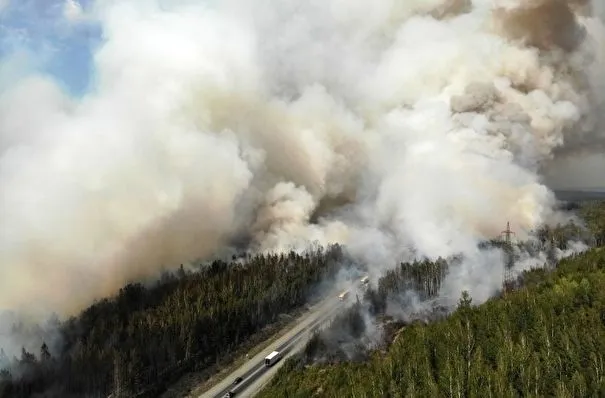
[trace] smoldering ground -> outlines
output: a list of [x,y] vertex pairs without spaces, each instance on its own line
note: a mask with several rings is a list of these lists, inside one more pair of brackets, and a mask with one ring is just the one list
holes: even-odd
[[[603,145],[603,26],[598,3],[556,0],[392,1],[256,1],[228,0],[221,2],[130,0],[98,2],[83,11],[87,20],[100,24],[104,41],[94,51],[93,87],[81,97],[69,96],[51,76],[36,73],[1,82],[0,105],[0,307],[40,317],[54,310],[62,315],[73,314],[100,297],[116,292],[125,282],[156,275],[161,268],[208,256],[229,245],[233,238],[246,240],[254,251],[302,249],[310,242],[341,243],[376,275],[402,258],[468,255],[451,278],[452,296],[465,288],[481,301],[499,288],[498,256],[477,254],[477,242],[498,235],[508,220],[521,239],[542,224],[558,221],[553,195],[541,177],[557,157],[589,152]],[[15,55],[3,57],[3,67],[23,61]]]
[[[316,331],[299,357],[298,365],[367,360],[372,352],[387,348],[397,337],[402,328],[415,323],[426,324],[444,319],[457,309],[465,283],[476,287],[482,282],[474,279],[474,274],[465,274],[472,266],[481,267],[492,263],[502,283],[503,269],[494,265],[507,264],[511,265],[509,287],[515,288],[524,284],[524,271],[544,267],[553,268],[560,259],[585,251],[593,242],[592,235],[589,229],[572,219],[568,224],[560,225],[554,229],[543,228],[531,239],[521,242],[515,242],[508,246],[501,240],[482,241],[479,247],[480,259],[463,254],[446,259],[414,261],[401,264],[387,271],[373,283],[359,288],[352,288],[344,309],[326,325]],[[476,304],[480,304],[492,295],[495,287],[487,285],[482,289],[475,289]]]

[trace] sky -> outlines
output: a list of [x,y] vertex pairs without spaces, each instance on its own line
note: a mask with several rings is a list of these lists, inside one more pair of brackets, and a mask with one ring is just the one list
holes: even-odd
[[50,74],[58,79],[67,91],[75,95],[83,94],[91,81],[92,59],[92,52],[101,39],[99,26],[91,19],[87,17],[86,11],[90,8],[92,0],[0,0],[0,85],[2,80],[9,81],[17,74],[35,71]]

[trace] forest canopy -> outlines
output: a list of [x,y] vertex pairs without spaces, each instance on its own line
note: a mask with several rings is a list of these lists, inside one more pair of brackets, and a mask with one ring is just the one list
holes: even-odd
[[125,286],[116,297],[102,300],[59,326],[63,343],[57,355],[51,355],[45,342],[39,352],[31,353],[23,349],[20,357],[11,359],[0,352],[0,367],[6,368],[0,375],[0,397],[27,397],[44,392],[51,397],[113,396],[155,396],[186,372],[207,367],[238,347],[241,343],[270,323],[275,322],[279,315],[304,306],[323,280],[332,280],[343,262],[342,250],[338,245],[302,255],[293,253],[277,255],[256,256],[233,262],[216,261],[193,272],[188,272],[181,268],[175,275],[167,274],[151,288],[136,283]]
[[[383,340],[367,351],[368,341],[357,343],[368,335],[360,310],[377,319],[387,316],[394,297],[410,291],[426,302],[437,295],[449,268],[460,259],[422,260],[399,264],[386,273],[352,307],[334,320],[332,330],[314,338],[301,358],[290,362],[263,396],[309,396],[320,391],[322,396],[346,396],[355,393],[399,396],[394,391],[406,391],[410,394],[431,394],[479,396],[483,394],[544,394],[585,391],[598,392],[603,388],[603,329],[605,320],[604,252],[597,249],[562,261],[552,274],[548,268],[523,273],[521,289],[502,299],[495,299],[475,309],[468,297],[462,299],[459,310],[443,320],[449,309],[431,308],[432,313],[421,316],[435,323],[409,325],[398,331],[399,322],[388,322],[385,340],[398,336],[385,355]],[[62,322],[55,318],[49,325],[60,333],[59,343],[43,338],[52,336],[42,328],[33,328],[42,339],[38,350],[31,352],[24,348],[14,358],[0,350],[0,397],[30,397],[39,394],[49,397],[109,396],[156,396],[185,373],[209,368],[284,314],[302,308],[312,296],[319,296],[321,284],[334,279],[341,268],[349,263],[341,246],[334,246],[302,254],[291,253],[249,256],[227,262],[218,260],[189,271],[181,267],[175,274],[167,273],[151,287],[136,282],[123,287],[115,297],[102,299],[75,317]],[[519,241],[515,250],[548,250],[547,265],[556,265],[556,250],[566,249],[570,240],[581,240],[591,245],[602,245],[605,234],[605,204],[589,204],[579,209],[588,231],[575,223],[537,230],[538,248]],[[483,244],[484,248],[503,245],[498,239]],[[22,324],[15,324],[12,332],[27,333]],[[338,327],[348,329],[344,340],[336,331]],[[320,359],[325,363],[304,368]],[[346,363],[334,367],[334,361]],[[329,340],[339,340],[340,347]]]
[[[260,393],[260,398],[285,397],[345,397],[362,396],[385,397],[480,397],[605,396],[605,248],[595,247],[585,252],[560,260],[555,269],[541,268],[524,272],[516,289],[476,307],[467,293],[463,292],[456,310],[449,316],[431,323],[415,322],[403,325],[390,336],[396,336],[388,349],[370,351],[362,361],[343,361],[342,347],[329,347],[334,326],[314,337],[302,354],[287,361],[267,389]],[[374,314],[384,313],[385,300],[411,278],[405,276],[410,266],[402,264],[400,268],[385,276],[378,284],[378,288],[367,292],[363,301]],[[605,205],[592,203],[582,208],[583,217],[595,237],[594,244],[602,247],[605,228]],[[348,326],[350,332],[356,324],[350,320],[358,319],[361,302],[347,315],[336,321],[338,327]],[[551,237],[545,241],[557,239],[557,229],[551,229]],[[431,284],[424,283],[426,296],[432,292]],[[431,273],[441,275],[439,268]]]

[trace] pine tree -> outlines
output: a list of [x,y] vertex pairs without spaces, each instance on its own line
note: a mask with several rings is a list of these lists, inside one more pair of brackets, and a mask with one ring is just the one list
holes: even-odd
[[51,357],[47,344],[44,341],[43,343],[40,350],[40,361],[44,363],[50,361]]

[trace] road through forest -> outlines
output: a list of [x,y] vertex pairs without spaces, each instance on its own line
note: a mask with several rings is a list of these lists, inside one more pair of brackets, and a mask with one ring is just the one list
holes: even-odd
[[[209,398],[222,397],[231,390],[237,396],[251,397],[261,389],[271,378],[283,364],[287,358],[302,349],[315,330],[328,323],[350,300],[350,295],[347,300],[342,301],[334,294],[310,308],[305,315],[301,316],[295,326],[263,350],[228,375],[224,379],[209,390],[202,394],[198,398]],[[273,351],[278,351],[284,355],[282,359],[270,368],[264,367],[264,358]],[[241,382],[234,386],[234,381],[239,377],[243,378]]]

